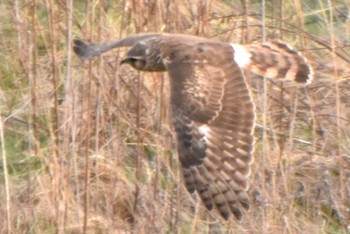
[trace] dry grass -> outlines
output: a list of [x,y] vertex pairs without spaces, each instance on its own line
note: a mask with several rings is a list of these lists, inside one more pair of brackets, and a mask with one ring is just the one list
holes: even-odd
[[[249,233],[348,233],[350,223],[350,98],[350,25],[348,0],[329,1],[264,1],[189,1],[185,0],[169,1],[146,0],[100,1],[7,0],[0,3],[0,94],[2,165],[0,199],[0,233]],[[170,124],[168,98],[169,89],[166,75],[139,73],[118,63],[125,50],[111,52],[94,61],[82,62],[71,53],[71,38],[79,37],[96,42],[108,42],[132,33],[163,32],[193,34],[236,43],[252,43],[264,40],[279,39],[287,42],[305,54],[314,67],[315,82],[306,88],[297,88],[285,83],[269,80],[264,84],[262,78],[247,74],[258,112],[255,159],[251,181],[252,208],[241,222],[220,220],[215,213],[207,213],[195,197],[191,198],[181,183],[172,129]]]

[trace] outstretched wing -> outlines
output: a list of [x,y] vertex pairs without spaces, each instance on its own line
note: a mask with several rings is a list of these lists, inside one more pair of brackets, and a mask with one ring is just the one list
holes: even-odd
[[173,122],[177,135],[177,146],[183,174],[186,186],[189,192],[197,191],[206,207],[210,210],[215,207],[226,220],[233,213],[239,220],[242,216],[241,207],[249,208],[248,196],[246,191],[248,187],[248,177],[252,160],[254,116],[254,108],[244,78],[240,69],[234,61],[234,50],[229,44],[205,41],[176,43],[172,44],[172,41],[165,41],[166,46],[162,53],[163,59],[171,79],[171,97],[173,113]]

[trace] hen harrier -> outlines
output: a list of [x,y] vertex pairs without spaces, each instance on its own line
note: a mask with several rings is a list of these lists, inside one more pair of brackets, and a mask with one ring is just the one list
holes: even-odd
[[232,214],[239,220],[242,216],[242,208],[249,209],[248,188],[248,178],[252,161],[254,121],[255,117],[254,106],[241,69],[248,70],[265,77],[282,79],[304,84],[310,83],[312,79],[312,71],[306,60],[298,53],[281,42],[275,42],[258,45],[250,45],[244,46],[222,42],[218,42],[195,36],[172,34],[140,34],[127,37],[110,44],[86,44],[79,40],[74,40],[74,51],[81,59],[89,59],[117,47],[131,47],[122,61],[141,71],[151,71],[168,72],[170,78],[171,92],[172,121],[177,137],[177,149],[186,188],[191,194],[196,190],[206,208],[211,211],[214,206],[225,220]]

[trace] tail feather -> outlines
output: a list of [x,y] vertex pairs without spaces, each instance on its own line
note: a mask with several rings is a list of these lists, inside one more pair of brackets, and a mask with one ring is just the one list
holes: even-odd
[[241,45],[232,44],[235,51],[235,60],[239,66],[247,70],[249,70],[259,75],[270,78],[277,78],[285,80],[291,80],[297,83],[306,84],[311,83],[313,74],[312,69],[305,58],[299,53],[282,42],[274,41],[273,42],[255,45],[239,46]]

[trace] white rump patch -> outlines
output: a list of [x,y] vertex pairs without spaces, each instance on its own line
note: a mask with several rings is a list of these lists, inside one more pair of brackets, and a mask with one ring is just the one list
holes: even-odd
[[246,66],[250,63],[251,54],[242,46],[237,44],[231,44],[234,50],[234,59],[237,64],[242,68]]

